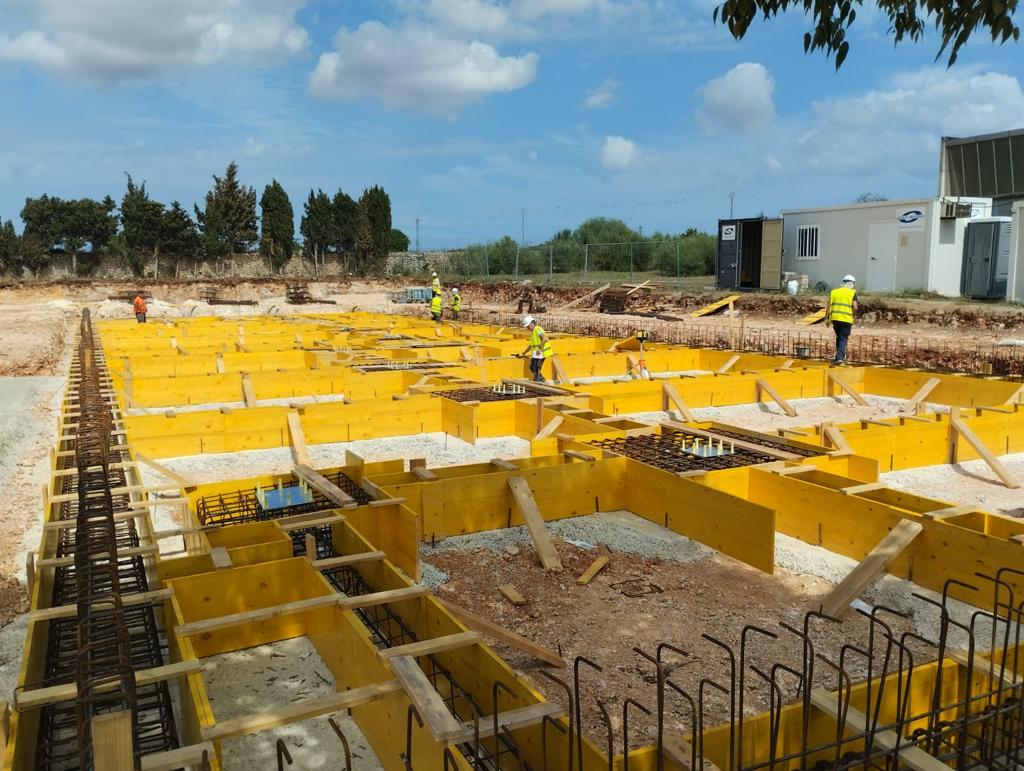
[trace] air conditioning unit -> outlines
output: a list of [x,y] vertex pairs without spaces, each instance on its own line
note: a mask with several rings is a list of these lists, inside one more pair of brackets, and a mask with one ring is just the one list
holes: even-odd
[[971,216],[972,208],[971,204],[948,201],[943,201],[941,209],[941,219],[969,218]]

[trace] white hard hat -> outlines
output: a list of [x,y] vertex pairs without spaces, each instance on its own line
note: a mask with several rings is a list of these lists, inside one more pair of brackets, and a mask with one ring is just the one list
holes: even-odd
[[536,320],[530,315],[526,315],[523,320],[523,327],[527,327],[531,324]]
[[457,287],[452,289],[452,293],[454,294],[458,294],[459,293],[459,289]]
[[431,277],[436,277],[437,275],[436,271],[433,271],[431,275],[433,276]]
[[856,281],[855,277],[851,274],[846,274],[843,279],[843,282],[856,283]]

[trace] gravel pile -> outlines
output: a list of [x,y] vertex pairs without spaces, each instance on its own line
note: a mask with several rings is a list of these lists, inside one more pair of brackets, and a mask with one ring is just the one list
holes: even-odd
[[[622,553],[683,563],[698,561],[714,554],[712,549],[626,511],[602,512],[590,515],[559,520],[547,523],[550,533],[560,538],[594,546],[604,546]],[[425,544],[421,545],[421,557],[428,558],[433,554],[448,550],[467,551],[485,550],[494,553],[516,553],[523,548],[532,548],[532,543],[526,526],[517,527],[449,537],[437,543],[435,547]]]

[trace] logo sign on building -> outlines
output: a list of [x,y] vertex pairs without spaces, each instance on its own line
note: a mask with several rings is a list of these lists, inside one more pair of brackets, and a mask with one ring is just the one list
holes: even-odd
[[736,240],[736,234],[737,226],[734,224],[721,225],[721,241],[732,241]]
[[898,223],[899,230],[920,230],[924,228],[924,212],[920,209],[910,209],[903,212],[897,217]]

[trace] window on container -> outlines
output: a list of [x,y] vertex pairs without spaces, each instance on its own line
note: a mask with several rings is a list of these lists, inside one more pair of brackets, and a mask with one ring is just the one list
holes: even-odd
[[799,226],[797,240],[797,254],[796,259],[802,260],[819,259],[819,225]]

